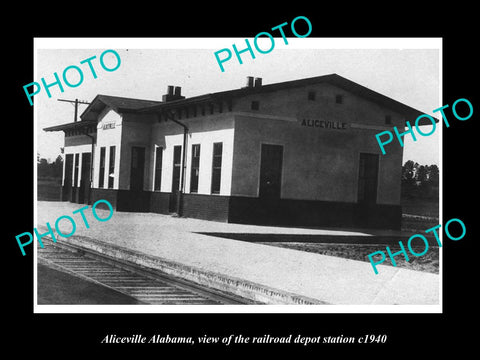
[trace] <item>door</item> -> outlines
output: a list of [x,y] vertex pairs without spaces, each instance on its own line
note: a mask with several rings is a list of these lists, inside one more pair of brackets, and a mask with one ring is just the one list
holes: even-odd
[[143,190],[144,176],[145,154],[145,148],[143,147],[134,146],[131,150],[131,161],[130,184],[130,190],[140,191]]
[[79,163],[80,159],[80,155],[81,154],[77,153],[74,158],[74,173],[72,191],[72,202],[78,202],[78,191],[79,169],[80,165]]
[[358,202],[367,205],[376,204],[377,195],[378,173],[378,164],[379,158],[377,154],[360,153],[359,166],[358,193]]
[[172,183],[172,191],[170,199],[169,210],[171,212],[177,211],[177,203],[180,184],[181,170],[181,165],[182,146],[178,145],[179,146],[174,146],[173,151],[173,160]]
[[62,199],[67,201],[71,201],[72,191],[72,182],[73,160],[73,154],[66,154],[65,161],[65,169],[64,182],[63,193],[63,197]]
[[79,199],[79,203],[87,204],[89,200],[90,184],[91,159],[91,153],[82,153],[82,157],[81,176],[80,180]]
[[263,199],[279,199],[281,194],[281,180],[283,156],[283,146],[279,145],[274,145],[262,144],[261,151],[260,181],[259,190],[259,197]]

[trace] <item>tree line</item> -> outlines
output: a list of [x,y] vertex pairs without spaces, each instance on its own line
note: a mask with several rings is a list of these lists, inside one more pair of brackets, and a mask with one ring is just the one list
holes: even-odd
[[40,156],[37,152],[37,178],[54,178],[61,179],[63,172],[63,159],[61,155],[58,155],[55,161],[50,163],[44,158],[40,158]]
[[434,197],[438,196],[439,182],[439,169],[437,165],[421,165],[409,159],[402,167],[402,195],[409,196]]

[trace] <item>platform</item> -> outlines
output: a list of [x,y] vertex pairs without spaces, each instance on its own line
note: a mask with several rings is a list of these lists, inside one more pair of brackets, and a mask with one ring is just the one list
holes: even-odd
[[[78,226],[73,237],[57,240],[70,243],[97,251],[109,256],[153,268],[218,289],[229,291],[256,301],[272,304],[394,305],[439,305],[439,275],[382,265],[378,265],[379,275],[374,274],[370,263],[335,257],[206,235],[198,233],[217,232],[259,233],[329,235],[376,237],[380,233],[360,230],[285,228],[231,224],[148,213],[137,213],[115,212],[110,220],[101,223],[94,218],[90,209],[84,212],[90,228],[86,228],[79,214],[72,215],[73,211],[86,205],[61,202],[49,202],[39,201],[37,211],[37,223],[39,230],[43,230],[47,221],[54,227],[56,219],[63,215],[73,216]],[[66,234],[70,230],[68,220],[63,220],[59,226]],[[108,211],[97,209],[100,218],[108,216]],[[402,236],[400,232],[382,232],[382,234]]]

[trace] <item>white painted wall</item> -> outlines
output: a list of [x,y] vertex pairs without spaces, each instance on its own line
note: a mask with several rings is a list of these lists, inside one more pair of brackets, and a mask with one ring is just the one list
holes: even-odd
[[[95,149],[94,160],[93,188],[98,188],[100,164],[100,148],[105,146],[105,165],[104,188],[108,188],[108,171],[110,156],[109,146],[115,146],[115,160],[114,183],[113,188],[118,190],[119,186],[120,154],[121,150],[122,118],[118,113],[107,107],[99,116],[99,121],[97,127],[97,140]],[[114,124],[115,128],[107,129],[103,129],[105,124]]]
[[217,142],[222,142],[222,163],[220,189],[220,195],[231,195],[231,182],[233,151],[234,129],[224,129],[222,130],[198,132],[189,134],[187,149],[187,167],[185,192],[190,194],[190,188],[192,156],[192,144],[200,144],[200,160],[199,175],[198,194],[211,194],[211,183],[213,155],[213,144]]
[[[400,182],[403,147],[391,148],[386,156],[382,155],[375,137],[376,133],[403,123],[402,116],[388,109],[330,85],[322,84],[316,86],[284,90],[276,93],[252,94],[238,100],[234,108],[235,124],[235,152],[233,160],[233,174],[232,195],[257,197],[259,190],[261,144],[271,144],[282,145],[284,149],[283,159],[281,199],[318,200],[342,202],[356,202],[358,190],[359,152],[379,154],[379,170],[377,194],[377,203],[398,205],[400,201]],[[346,123],[346,130],[302,126],[302,122],[304,118]],[[260,111],[249,110],[251,100],[260,101]],[[335,103],[335,94],[344,94],[344,103],[340,105]],[[307,93],[311,90],[316,90],[316,101],[308,100]],[[391,126],[385,125],[385,114],[393,117]]]
[[135,114],[128,114],[123,117],[121,138],[122,146],[120,154],[121,159],[119,177],[119,189],[126,190],[130,190],[131,159],[132,147],[137,146],[145,148],[144,181],[143,186],[143,190],[150,190],[153,185],[151,171],[153,170],[151,165],[152,163],[151,153],[153,148],[151,142],[152,123],[149,116]]
[[[185,181],[185,192],[189,194],[190,186],[191,158],[192,144],[200,144],[200,162],[199,185],[197,194],[211,194],[211,184],[213,153],[213,143],[218,142],[222,142],[222,169],[221,176],[220,195],[230,195],[231,193],[234,132],[233,125],[233,114],[228,112],[227,113],[215,114],[180,120],[188,126],[189,130],[187,141],[187,161]],[[162,176],[160,192],[172,192],[173,160],[173,147],[177,145],[183,146],[183,128],[179,125],[171,121],[167,122],[155,123],[152,128],[150,152],[151,166],[150,176],[151,182],[148,190],[153,190],[154,186],[154,169],[155,163],[154,158],[155,148],[159,146],[163,147]]]

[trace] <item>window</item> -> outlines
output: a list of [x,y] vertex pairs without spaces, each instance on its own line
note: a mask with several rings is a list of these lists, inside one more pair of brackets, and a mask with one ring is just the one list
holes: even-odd
[[105,165],[105,163],[106,147],[101,147],[100,150],[100,158],[99,177],[99,183],[98,187],[101,188],[105,187],[104,186]]
[[74,182],[73,186],[76,187],[78,186],[79,167],[79,166],[79,153],[75,154],[75,158],[74,175]]
[[195,194],[198,190],[199,171],[200,155],[200,144],[193,144],[192,147],[192,158],[191,169],[190,188],[190,192]]
[[109,161],[108,180],[108,188],[110,188],[110,189],[114,187],[114,180],[115,176],[114,172],[115,168],[115,146],[110,146],[109,155]]
[[155,150],[155,160],[154,181],[154,190],[159,191],[160,191],[161,185],[162,164],[163,152],[163,148],[158,146]]
[[309,91],[308,93],[308,97],[307,95],[308,100],[314,101],[315,99],[315,95],[316,95],[315,91]]
[[389,115],[385,115],[385,124],[389,125],[390,124],[392,123],[391,116]]
[[222,162],[222,158],[223,142],[213,143],[213,154],[212,169],[212,173],[211,194],[220,194],[221,172]]
[[343,104],[343,95],[337,94],[335,98],[335,103],[339,104]]
[[251,109],[254,110],[259,110],[259,101],[252,101],[251,104]]

